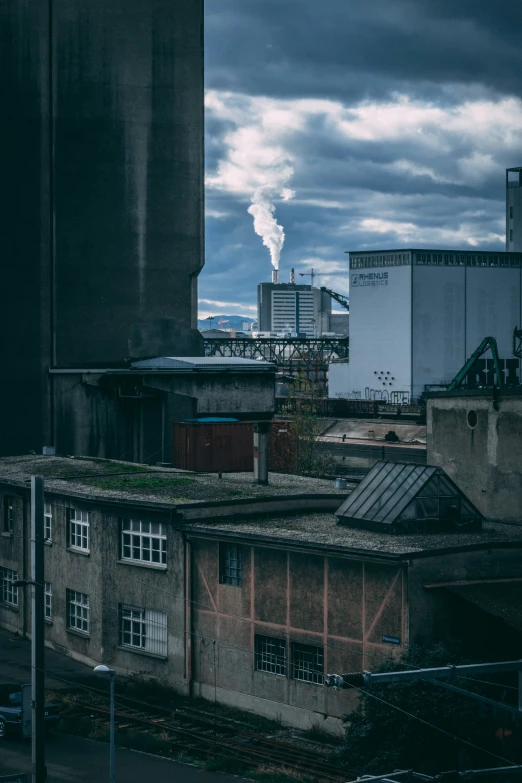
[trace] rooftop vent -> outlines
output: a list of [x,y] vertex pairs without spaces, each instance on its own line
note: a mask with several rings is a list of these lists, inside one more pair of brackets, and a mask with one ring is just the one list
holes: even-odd
[[338,524],[378,531],[394,533],[410,533],[457,532],[481,529],[483,517],[440,467],[418,466],[412,464],[385,462],[377,463],[336,512]]

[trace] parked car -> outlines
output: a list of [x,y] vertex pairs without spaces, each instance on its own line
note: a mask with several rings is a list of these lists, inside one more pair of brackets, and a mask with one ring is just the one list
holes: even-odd
[[[0,740],[9,734],[22,734],[22,699],[21,686],[17,684],[0,684]],[[46,701],[45,704],[45,728],[46,732],[57,725],[61,717],[58,706]]]

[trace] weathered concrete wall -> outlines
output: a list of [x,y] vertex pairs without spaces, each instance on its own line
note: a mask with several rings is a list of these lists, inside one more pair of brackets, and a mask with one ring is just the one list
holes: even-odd
[[[291,675],[291,642],[298,642],[321,647],[324,653],[324,672],[336,672],[368,668],[389,655],[399,655],[407,643],[405,617],[405,575],[400,564],[391,565],[289,551],[269,546],[242,545],[243,562],[242,587],[219,583],[219,540],[190,536],[192,545],[192,584],[193,693],[257,712],[303,727],[318,725],[333,731],[340,731],[340,716],[354,707],[357,697],[351,692],[335,692],[318,685],[294,679]],[[254,659],[255,633],[286,640],[288,663],[286,677],[257,670]],[[399,645],[383,643],[383,636],[397,637]]]
[[[30,568],[29,564],[28,539],[25,534],[28,525],[30,530],[30,511],[27,494],[7,485],[0,485],[0,568],[6,568],[17,572],[19,579],[29,578]],[[30,594],[23,588],[18,588],[18,606],[12,606],[0,601],[0,625],[14,631],[24,634],[29,628],[30,620],[28,616],[30,605]],[[11,534],[5,531],[5,500],[9,496],[13,505],[14,522]]]
[[[156,678],[181,691],[186,692],[185,669],[185,654],[184,549],[181,534],[170,522],[170,512],[128,508],[120,509],[69,497],[46,494],[46,501],[52,504],[52,540],[45,545],[45,581],[52,584],[52,619],[45,624],[46,644],[91,665],[103,662],[115,667],[118,671]],[[119,604],[166,612],[168,633],[167,656],[163,657],[120,646],[119,629]],[[150,566],[121,560],[120,521],[122,517],[162,522],[167,528],[167,567]],[[28,553],[24,550],[23,541],[30,529],[30,520],[28,496],[16,496],[15,492],[15,527],[13,536],[1,536],[0,541],[0,566],[18,570],[20,578],[29,574]],[[90,627],[88,636],[67,628],[66,589],[78,591],[89,596]],[[89,513],[90,536],[89,552],[84,554],[68,547],[67,516],[71,509],[85,510]],[[23,589],[19,589],[19,605],[17,610],[0,602],[0,626],[30,635],[31,623],[30,601],[24,605]]]
[[[507,395],[499,396],[497,411],[491,396],[469,394],[465,396],[435,397],[428,400],[427,409],[427,460],[429,465],[440,465],[485,516],[493,520],[521,521],[522,514],[522,397]],[[468,419],[475,421],[476,414],[476,424],[472,427]]]
[[149,462],[170,462],[172,458],[172,422],[199,416],[222,415],[261,417],[271,418],[274,409],[275,395],[274,376],[270,373],[223,373],[162,376],[85,374],[68,373],[53,375],[55,390],[55,442],[58,453],[100,457]]
[[9,292],[0,311],[0,333],[6,336],[3,352],[4,381],[0,393],[0,454],[18,454],[40,449],[52,439],[51,398],[47,371],[50,365],[74,367],[121,364],[128,356],[203,355],[203,341],[197,330],[197,276],[203,264],[203,0],[92,0],[88,3],[66,0],[39,3],[32,0],[7,0],[0,21],[0,85],[4,102],[1,168],[3,176],[0,222],[4,258],[0,272],[0,289]]

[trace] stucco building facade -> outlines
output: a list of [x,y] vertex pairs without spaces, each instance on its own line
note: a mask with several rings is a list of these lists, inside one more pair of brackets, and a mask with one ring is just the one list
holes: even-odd
[[[466,630],[468,641],[482,656],[508,654],[520,641],[521,618],[515,612],[510,625],[480,604],[484,583],[503,590],[500,603],[519,590],[522,579],[522,527],[488,522],[475,531],[395,535],[339,525],[335,514],[348,492],[334,489],[331,482],[272,474],[268,487],[255,486],[248,475],[197,476],[117,463],[35,456],[1,460],[0,625],[20,634],[30,634],[30,608],[23,591],[11,583],[29,574],[29,475],[34,472],[45,476],[47,542],[45,546],[46,644],[92,665],[102,661],[123,674],[138,673],[184,693],[219,701],[303,727],[319,725],[330,731],[340,731],[340,717],[356,704],[356,693],[323,688],[324,675],[333,671],[372,669],[383,658],[400,655],[410,643],[424,639],[441,641]],[[465,586],[470,595],[457,594]]]

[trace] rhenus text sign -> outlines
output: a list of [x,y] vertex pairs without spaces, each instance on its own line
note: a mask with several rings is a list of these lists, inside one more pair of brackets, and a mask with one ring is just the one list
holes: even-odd
[[359,273],[351,275],[351,285],[358,287],[367,287],[388,286],[388,272],[370,272],[368,273]]

